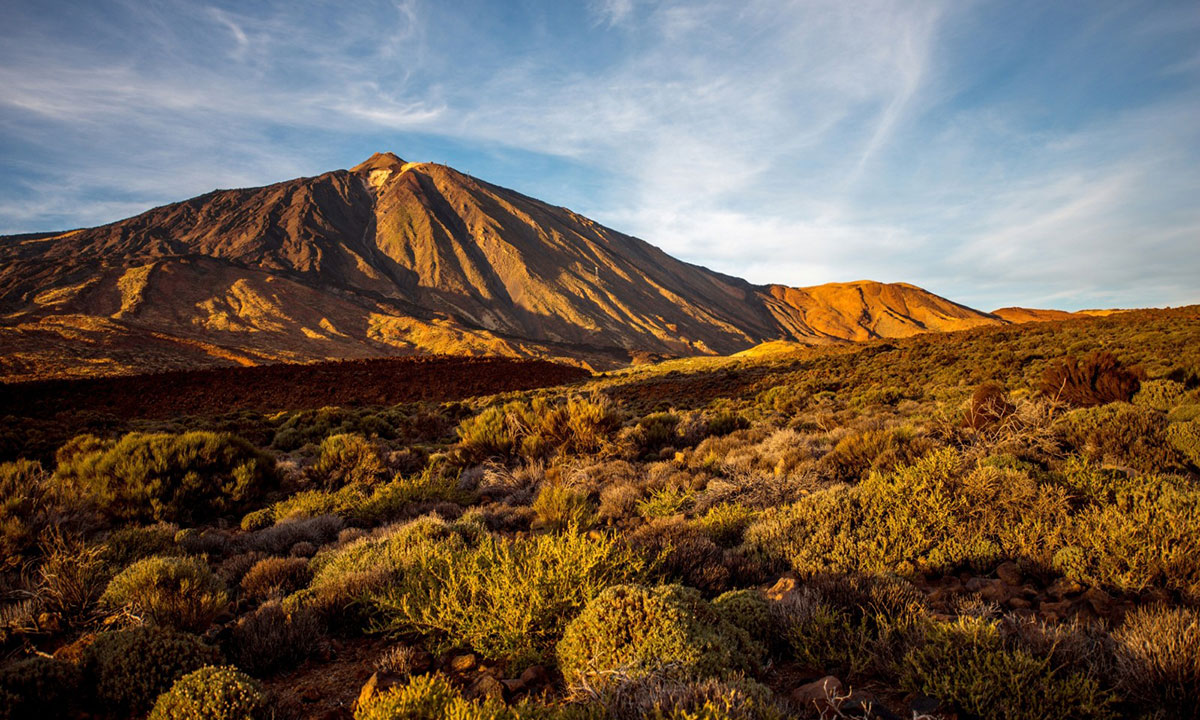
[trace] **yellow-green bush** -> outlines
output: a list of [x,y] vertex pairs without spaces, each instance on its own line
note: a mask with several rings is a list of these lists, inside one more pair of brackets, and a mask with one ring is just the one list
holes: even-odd
[[903,427],[886,430],[869,430],[848,435],[839,441],[830,452],[821,458],[817,466],[830,477],[846,482],[857,482],[869,471],[889,471],[899,466],[911,463],[934,448],[934,444],[927,438],[916,433],[912,428]]
[[970,618],[960,618],[953,622],[931,624],[924,644],[904,658],[902,682],[907,687],[958,705],[970,714],[984,719],[1009,720],[1042,720],[1049,710],[1057,719],[1110,718],[1113,698],[1102,690],[1098,681],[1081,672],[1057,666],[1049,656],[1035,656],[1024,650],[1008,647],[996,624],[990,621]]
[[22,557],[36,546],[40,534],[50,520],[53,504],[46,474],[39,463],[24,460],[0,464],[0,572],[6,571],[20,564]]
[[695,520],[696,525],[712,538],[717,543],[724,546],[733,546],[740,542],[744,532],[755,516],[755,512],[740,503],[726,502],[711,507]]
[[0,716],[6,720],[41,720],[45,718],[66,717],[77,704],[81,678],[78,669],[72,664],[49,657],[35,656],[0,667],[0,701]]
[[1194,467],[1200,468],[1200,420],[1190,420],[1181,422],[1175,422],[1169,425],[1166,432],[1166,438],[1169,444]]
[[131,715],[142,715],[150,709],[155,699],[179,678],[204,666],[219,664],[221,660],[219,651],[205,644],[196,636],[157,626],[143,626],[126,630],[101,633],[84,652],[82,662],[85,681],[91,685],[96,702],[105,709],[115,713],[123,711]]
[[190,432],[182,434],[129,433],[118,441],[82,444],[70,453],[62,453],[55,475],[56,481],[79,493],[79,499],[92,502],[109,517],[121,521],[160,520],[183,522],[198,522],[229,513],[239,513],[264,496],[265,492],[277,483],[275,461],[242,439],[228,434],[205,432]]
[[595,521],[595,509],[588,496],[587,492],[558,477],[542,482],[532,506],[542,526],[547,529],[562,530],[569,528],[588,529]]
[[168,691],[159,696],[149,716],[149,720],[254,720],[268,717],[268,706],[260,685],[233,666],[206,666],[184,676],[175,682]]
[[660,674],[682,678],[715,677],[739,671],[756,671],[764,656],[764,648],[739,627],[730,623],[693,589],[677,585],[650,587],[635,585],[620,585],[609,588],[595,597],[569,625],[557,647],[559,665],[568,684],[602,688],[614,682],[614,670],[626,677]]
[[104,560],[114,572],[119,571],[137,561],[148,557],[178,554],[182,552],[174,540],[179,527],[168,523],[158,523],[147,526],[118,528],[104,538]]
[[694,494],[685,489],[673,487],[668,487],[651,492],[649,497],[637,503],[638,514],[645,518],[663,518],[682,513],[691,508],[694,502]]
[[385,471],[384,461],[381,449],[378,444],[358,434],[336,434],[325,438],[320,446],[318,459],[312,469],[320,482],[328,489],[332,489],[353,483],[368,485],[374,483]]
[[788,507],[766,511],[745,531],[746,546],[766,557],[783,560],[799,573],[840,572],[895,573],[906,575],[924,571],[941,572],[967,566],[981,569],[993,567],[1001,558],[1026,557],[1048,563],[1054,549],[1046,544],[1046,528],[1064,525],[1068,508],[1066,491],[1056,486],[1038,483],[1019,471],[987,467],[972,468],[954,449],[942,449],[909,466],[887,474],[875,472],[856,486],[839,485],[813,493]]
[[397,475],[392,481],[372,486],[356,483],[332,491],[314,490],[301,492],[277,503],[270,510],[274,522],[325,515],[335,515],[349,521],[366,525],[378,524],[402,516],[407,508],[413,504],[433,501],[464,502],[470,498],[457,487],[457,481],[447,467],[430,465],[420,473],[412,476]]
[[606,716],[600,707],[577,705],[545,706],[530,702],[522,702],[511,706],[498,699],[488,698],[477,700],[466,700],[443,675],[414,676],[406,683],[379,694],[364,705],[356,709],[355,720],[599,720]]
[[[392,541],[353,549],[360,562],[379,563],[399,569],[383,588],[368,593],[365,602],[384,629],[403,632],[415,631],[471,647],[491,658],[506,659],[516,664],[547,661],[568,620],[607,586],[641,579],[646,563],[616,540],[568,532],[513,540],[497,538],[485,533],[464,540],[459,534],[437,539],[413,532]],[[318,571],[313,586],[319,588],[331,570],[329,565]]]
[[719,615],[732,624],[745,630],[753,640],[766,645],[770,644],[776,628],[776,624],[765,595],[759,588],[731,590],[716,597],[712,602],[713,607]]
[[1057,431],[1065,444],[1090,460],[1119,464],[1146,473],[1167,472],[1183,468],[1183,457],[1166,439],[1167,421],[1164,415],[1158,411],[1122,402],[1075,410],[1065,416],[1056,426]]
[[511,401],[501,406],[489,406],[476,415],[461,422],[456,430],[459,440],[457,450],[467,462],[481,462],[488,459],[508,460],[519,455],[535,458],[557,454],[587,453],[599,450],[613,431],[619,426],[620,420],[611,403],[601,395],[591,398],[572,397],[563,402],[552,402],[540,397],[529,402]]
[[182,630],[201,631],[208,627],[214,619],[228,608],[229,598],[222,583],[213,574],[205,562],[192,557],[163,556],[143,559],[131,565],[112,579],[101,598],[102,603],[112,609],[126,609],[148,621]]

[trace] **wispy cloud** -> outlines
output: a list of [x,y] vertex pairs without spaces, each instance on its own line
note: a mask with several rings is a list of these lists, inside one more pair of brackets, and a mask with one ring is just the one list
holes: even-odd
[[[1065,306],[1200,301],[1193,278],[1200,275],[1200,221],[1193,198],[1200,197],[1200,73],[1195,72],[1200,10],[1184,1],[1137,13],[1115,1],[1090,9],[1012,7],[986,2],[815,1],[595,0],[583,6],[479,3],[470,7],[416,0],[295,5],[128,1],[71,5],[71,13],[18,5],[0,40],[0,232],[96,223],[216,187],[258,184],[351,164],[373,149],[451,148],[463,162],[491,167],[489,179],[562,202],[690,260],[761,282],[801,284],[868,277],[910,281],[979,306],[1049,303]],[[498,162],[513,153],[538,163]]]

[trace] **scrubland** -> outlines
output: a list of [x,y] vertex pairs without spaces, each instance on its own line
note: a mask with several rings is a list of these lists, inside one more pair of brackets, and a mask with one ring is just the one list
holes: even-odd
[[2,419],[0,486],[0,717],[225,718],[736,718],[1196,718],[1200,704],[1200,308],[1190,307],[737,358],[698,358],[638,366],[565,386],[451,402],[139,420],[86,412]]

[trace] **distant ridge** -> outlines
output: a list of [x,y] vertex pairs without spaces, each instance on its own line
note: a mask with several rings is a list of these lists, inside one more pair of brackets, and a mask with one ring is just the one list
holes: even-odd
[[962,306],[911,285],[863,281],[802,288],[760,286],[675,259],[654,246],[572,212],[465,175],[444,165],[408,162],[391,153],[377,153],[355,167],[255,188],[215,191],[102,227],[0,238],[0,378],[8,381],[224,366],[439,353],[565,359],[594,368],[616,367],[636,358],[733,353],[773,340],[823,345],[1017,321]]

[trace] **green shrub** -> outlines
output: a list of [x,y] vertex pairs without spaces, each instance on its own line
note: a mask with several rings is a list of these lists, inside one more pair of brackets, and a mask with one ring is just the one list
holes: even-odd
[[276,520],[274,507],[267,507],[254,510],[246,514],[242,519],[240,523],[241,530],[251,532],[264,529],[275,524]]
[[703,515],[696,519],[696,525],[712,538],[717,543],[724,546],[732,546],[741,541],[743,534],[756,514],[753,510],[739,503],[722,503],[708,509]]
[[589,399],[573,397],[564,402],[553,403],[539,397],[530,402],[512,401],[500,406],[489,406],[478,414],[461,422],[457,429],[458,451],[466,462],[481,462],[488,459],[508,460],[520,454],[531,459],[554,454],[588,453],[599,450],[619,424],[620,420],[611,403],[601,395]]
[[682,513],[691,508],[694,501],[694,494],[682,488],[669,487],[653,491],[649,497],[637,503],[638,514],[645,518],[663,518]]
[[384,459],[379,445],[358,434],[336,434],[325,438],[320,445],[319,457],[313,468],[313,472],[317,475],[326,489],[332,489],[353,483],[369,485],[375,482],[385,471]]
[[8,720],[38,720],[49,717],[66,717],[77,703],[77,696],[81,678],[78,669],[72,664],[49,657],[35,656],[15,662],[0,669],[0,699],[8,696],[7,702],[0,704],[0,716]]
[[1064,443],[1093,461],[1116,463],[1147,473],[1166,472],[1183,467],[1183,459],[1166,438],[1167,422],[1165,417],[1157,411],[1124,403],[1111,403],[1107,405],[1076,410],[1066,415],[1056,428]]
[[764,511],[745,533],[746,547],[771,560],[784,560],[800,574],[861,572],[877,574],[950,571],[962,567],[989,569],[1002,559],[1024,557],[1048,564],[1053,548],[1046,538],[1047,528],[1065,524],[1068,508],[1066,490],[1049,484],[1039,484],[1022,472],[991,467],[969,468],[960,454],[952,449],[942,449],[909,466],[887,474],[875,472],[856,486],[838,485],[809,494],[791,506]]
[[1147,407],[1162,412],[1168,412],[1185,401],[1186,387],[1183,383],[1167,379],[1156,380],[1142,381],[1139,392],[1131,399],[1135,404]]
[[119,528],[108,534],[104,541],[104,560],[115,573],[137,561],[153,556],[162,556],[176,554],[182,552],[174,540],[179,528],[170,523],[158,523],[148,526]]
[[375,696],[363,706],[356,709],[355,720],[600,720],[606,716],[599,707],[576,705],[547,706],[525,701],[511,706],[498,699],[490,698],[466,700],[443,675],[432,674],[413,677],[405,683]]
[[1151,607],[1134,610],[1114,635],[1117,645],[1117,670],[1121,689],[1130,697],[1147,706],[1164,711],[1167,717],[1186,717],[1200,708],[1200,612],[1190,608]]
[[586,492],[561,479],[548,479],[543,481],[532,506],[543,528],[557,530],[564,530],[568,528],[587,529],[595,522],[595,509]]
[[157,520],[194,523],[225,514],[239,512],[260,499],[277,481],[274,461],[242,439],[230,435],[205,432],[190,432],[179,435],[131,433],[117,441],[94,445],[65,456],[56,469],[55,477],[58,482],[75,489],[83,499],[93,502],[111,518],[122,521]]
[[149,716],[149,720],[249,720],[268,717],[267,703],[259,684],[233,666],[206,666],[184,676],[175,682],[168,691],[159,696]]
[[92,686],[96,700],[102,707],[113,712],[124,711],[132,715],[142,715],[150,709],[155,699],[179,678],[206,665],[220,664],[220,652],[204,643],[196,636],[157,626],[143,626],[121,631],[101,633],[84,651],[82,664],[85,678]]
[[712,601],[713,609],[726,621],[746,631],[752,639],[765,645],[769,645],[774,634],[776,624],[772,615],[770,606],[764,593],[757,588],[732,590],[721,594]]
[[370,487],[360,484],[353,484],[331,491],[318,490],[301,492],[274,505],[270,511],[276,523],[302,518],[310,518],[326,515],[335,515],[351,522],[364,525],[374,525],[401,517],[412,504],[432,501],[467,502],[470,496],[458,489],[456,479],[444,465],[429,465],[421,473],[408,477],[397,475],[392,481]]
[[961,617],[956,622],[931,624],[925,645],[905,657],[902,683],[907,687],[958,705],[975,716],[1000,720],[1041,720],[1052,707],[1055,718],[1110,718],[1112,698],[1102,691],[1097,680],[1080,672],[1057,667],[1050,656],[1038,657],[1023,650],[1007,647],[995,622]]
[[1077,407],[1089,407],[1118,401],[1129,402],[1140,388],[1140,370],[1124,368],[1113,354],[1105,352],[1098,352],[1079,358],[1069,357],[1061,359],[1047,367],[1041,376],[1039,388],[1042,394]]
[[[373,568],[395,568],[393,577],[379,590],[368,592],[365,601],[384,629],[399,632],[414,631],[468,646],[492,658],[509,660],[513,664],[546,662],[569,619],[607,586],[640,579],[646,563],[615,540],[569,532],[512,540],[496,538],[483,532],[467,539],[456,533],[439,538],[411,532],[392,539],[350,550]],[[330,565],[319,570],[313,586],[319,588],[329,574]]]
[[935,447],[929,439],[916,434],[911,428],[902,427],[888,430],[869,430],[848,435],[840,440],[829,453],[822,457],[817,466],[830,477],[846,482],[857,482],[869,471],[888,471],[913,462]]
[[680,420],[679,416],[672,413],[659,412],[648,415],[641,419],[634,430],[640,450],[644,453],[651,453],[666,447],[672,447],[677,445],[679,441],[679,436],[677,431]]
[[1184,457],[1193,467],[1200,468],[1200,421],[1192,420],[1184,422],[1175,422],[1168,426],[1166,433],[1166,438],[1171,447]]
[[213,574],[205,562],[192,557],[175,557],[167,556],[143,559],[131,565],[112,579],[100,600],[111,609],[126,609],[149,621],[183,630],[200,631],[208,627],[214,619],[228,609],[229,599],[222,583]]
[[609,588],[594,598],[568,626],[557,648],[559,665],[568,684],[601,688],[614,681],[614,670],[626,677],[660,674],[685,678],[717,677],[731,672],[756,670],[764,654],[763,647],[751,639],[744,630],[727,621],[696,590],[676,585],[649,587],[634,585],[622,585]]
[[679,582],[709,592],[719,592],[728,586],[729,571],[724,564],[724,551],[711,540],[701,529],[678,518],[665,518],[656,520],[628,534],[625,541],[631,548],[653,566],[657,576],[669,582]]

